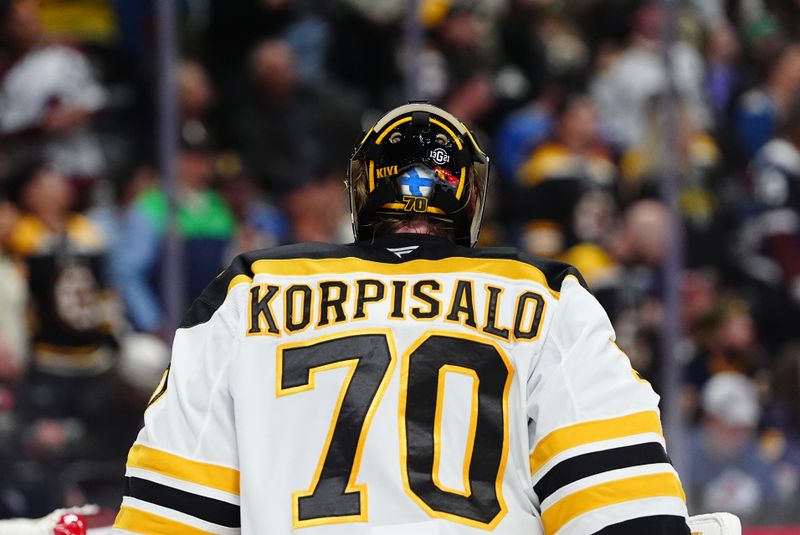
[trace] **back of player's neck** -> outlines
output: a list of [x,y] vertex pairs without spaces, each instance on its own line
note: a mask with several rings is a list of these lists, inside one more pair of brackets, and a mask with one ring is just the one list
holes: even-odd
[[397,226],[397,228],[393,229],[393,234],[415,234],[436,235],[437,233],[435,228],[427,221],[416,219],[412,219],[407,222],[402,223]]

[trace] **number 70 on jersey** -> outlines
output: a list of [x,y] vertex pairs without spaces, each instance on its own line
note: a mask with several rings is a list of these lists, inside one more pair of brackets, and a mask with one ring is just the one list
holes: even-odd
[[[508,397],[513,369],[507,357],[495,343],[474,336],[441,331],[429,331],[414,342],[401,358],[401,379],[398,417],[401,455],[400,464],[405,491],[428,515],[490,530],[502,519],[506,509],[502,494],[502,481],[508,450]],[[397,360],[393,337],[390,330],[379,329],[345,333],[279,347],[277,353],[276,393],[278,397],[297,394],[314,388],[314,374],[346,366],[349,371],[344,381],[315,474],[308,489],[294,492],[292,498],[294,528],[324,524],[367,520],[367,485],[356,483],[362,453],[372,419],[389,382]],[[472,405],[467,413],[470,419],[464,467],[464,490],[446,488],[438,479],[444,376],[449,372],[466,374],[472,378]]]

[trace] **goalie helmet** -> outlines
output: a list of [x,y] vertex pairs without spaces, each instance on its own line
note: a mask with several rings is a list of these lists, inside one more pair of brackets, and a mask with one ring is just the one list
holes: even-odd
[[363,138],[351,158],[348,170],[348,183],[354,235],[359,240],[368,240],[374,236],[375,223],[383,216],[408,217],[416,215],[425,215],[452,224],[455,243],[474,247],[477,240],[484,208],[489,167],[488,158],[478,145],[469,129],[451,114],[440,108],[426,103],[412,103],[393,109],[376,122]]

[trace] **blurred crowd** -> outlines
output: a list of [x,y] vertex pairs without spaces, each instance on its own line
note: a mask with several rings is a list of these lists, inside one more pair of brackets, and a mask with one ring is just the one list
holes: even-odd
[[[510,245],[577,265],[610,315],[623,348],[640,374],[660,389],[663,263],[671,233],[669,210],[659,199],[661,180],[669,168],[677,174],[685,249],[682,295],[680,355],[685,369],[681,401],[688,423],[689,472],[684,477],[692,513],[725,510],[757,523],[800,522],[800,317],[800,0],[686,0],[673,2],[678,10],[673,45],[664,51],[665,12],[655,0],[419,0],[418,13],[408,17],[404,0],[183,0],[179,5],[179,64],[176,74],[179,121],[177,231],[182,238],[183,288],[173,289],[188,303],[238,252],[298,241],[346,242],[352,239],[343,180],[347,159],[364,125],[412,95],[443,106],[476,130],[493,163],[491,199],[481,245]],[[170,330],[163,293],[170,200],[158,175],[156,123],[157,47],[153,0],[0,0],[0,517],[41,515],[58,506],[95,502],[115,508],[122,493],[119,482],[125,454],[139,427],[142,409],[168,359]],[[669,124],[678,129],[678,146],[667,156]]]

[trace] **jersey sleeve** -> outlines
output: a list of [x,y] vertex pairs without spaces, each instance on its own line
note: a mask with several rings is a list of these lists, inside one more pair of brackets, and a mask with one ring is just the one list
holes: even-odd
[[595,298],[573,277],[566,277],[536,365],[529,376],[527,388],[532,483],[539,502],[539,509],[546,535],[573,535],[590,533],[672,535],[689,534],[684,493],[679,479],[667,456],[658,407],[658,397],[648,383],[637,376],[627,357],[614,343],[615,335],[607,315]]
[[126,466],[126,487],[122,505],[114,526],[114,533],[145,533],[155,535],[177,533],[206,534],[240,534],[238,457],[233,412],[233,403],[229,388],[228,369],[231,358],[237,353],[240,341],[235,335],[233,314],[226,310],[226,301],[218,309],[201,296],[189,312],[190,324],[178,329],[173,345],[171,363],[149,403],[144,416],[145,423],[129,453]]

